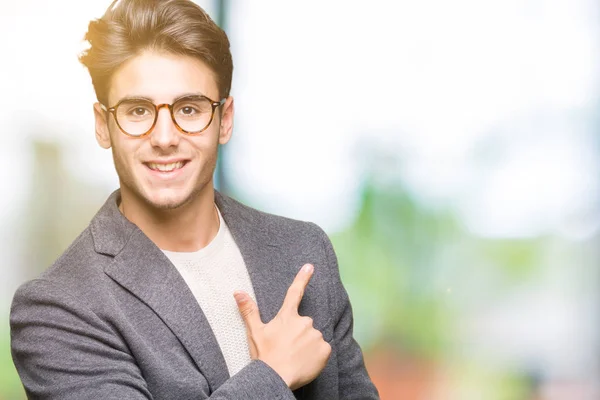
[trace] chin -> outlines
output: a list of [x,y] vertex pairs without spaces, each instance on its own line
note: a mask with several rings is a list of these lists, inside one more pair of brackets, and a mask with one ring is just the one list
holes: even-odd
[[176,209],[190,202],[193,197],[193,193],[186,194],[182,193],[162,194],[159,193],[155,195],[144,196],[147,203],[154,208],[162,210],[171,210]]
[[150,201],[149,203],[154,209],[163,210],[174,210],[182,206],[188,202],[186,201],[174,201],[158,202],[154,202]]
[[206,185],[202,185],[195,187],[186,187],[175,189],[169,189],[151,190],[142,191],[141,196],[148,205],[158,210],[174,210],[192,202],[198,198]]

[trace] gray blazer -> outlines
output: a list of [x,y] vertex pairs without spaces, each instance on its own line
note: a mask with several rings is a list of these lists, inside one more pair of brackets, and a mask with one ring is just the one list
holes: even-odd
[[314,264],[315,272],[304,294],[298,313],[313,317],[315,326],[332,346],[332,353],[325,368],[313,382],[293,392],[268,365],[259,360],[254,360],[234,376],[230,377],[222,354],[209,324],[193,295],[173,265],[147,236],[119,212],[117,205],[119,191],[115,191],[89,225],[57,261],[38,278],[21,286],[14,296],[10,317],[12,357],[29,398],[36,399],[326,399],[377,399],[378,394],[365,369],[362,353],[352,334],[353,320],[349,299],[340,279],[336,257],[327,235],[317,225],[262,213],[216,192],[215,200],[241,252],[248,269],[263,322],[269,322],[279,310],[287,289],[301,266],[308,262]]

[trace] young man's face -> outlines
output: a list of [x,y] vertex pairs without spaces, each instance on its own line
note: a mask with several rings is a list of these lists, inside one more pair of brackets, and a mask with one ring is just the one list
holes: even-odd
[[[212,177],[216,164],[218,145],[227,143],[231,135],[233,116],[233,101],[230,97],[223,106],[223,113],[217,108],[213,119],[207,130],[192,136],[181,133],[174,124],[167,107],[160,109],[157,122],[150,134],[140,138],[130,137],[121,132],[113,116],[101,110],[99,104],[95,104],[96,128],[97,140],[102,147],[112,149],[116,170],[120,180],[122,196],[136,202],[141,201],[154,208],[163,209],[174,209],[197,197],[206,188],[212,189]],[[202,95],[219,102],[219,93],[212,71],[201,61],[191,57],[147,51],[132,59],[119,68],[113,76],[109,94],[109,108],[127,97],[138,97],[151,99],[154,104],[171,104],[178,98],[188,95]]]

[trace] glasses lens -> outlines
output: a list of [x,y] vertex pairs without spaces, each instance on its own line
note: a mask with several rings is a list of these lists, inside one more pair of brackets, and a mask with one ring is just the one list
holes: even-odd
[[177,124],[185,131],[192,133],[202,131],[208,126],[212,119],[213,109],[211,101],[203,97],[192,97],[179,100],[173,106],[173,115]]
[[129,100],[121,103],[118,107],[115,114],[118,123],[122,130],[132,136],[140,136],[148,132],[151,128],[154,122],[156,109],[151,102],[143,100]]

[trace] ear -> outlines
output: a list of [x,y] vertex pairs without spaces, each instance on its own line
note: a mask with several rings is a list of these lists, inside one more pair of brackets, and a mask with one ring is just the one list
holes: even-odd
[[229,96],[226,100],[222,107],[220,128],[219,135],[219,143],[222,145],[226,144],[230,140],[232,133],[233,128],[234,110],[234,100],[232,96]]
[[108,113],[101,108],[100,103],[96,102],[94,105],[95,129],[96,139],[98,143],[101,147],[108,150],[111,146],[110,136],[108,126]]

